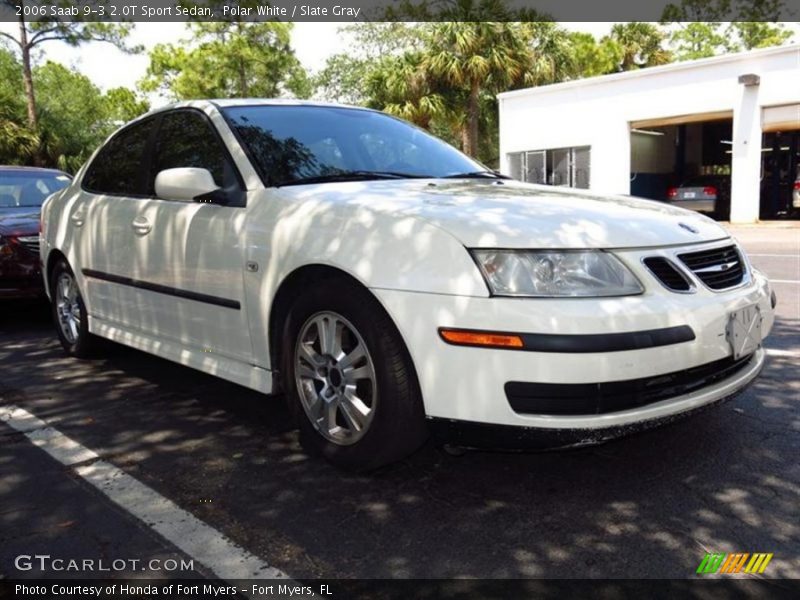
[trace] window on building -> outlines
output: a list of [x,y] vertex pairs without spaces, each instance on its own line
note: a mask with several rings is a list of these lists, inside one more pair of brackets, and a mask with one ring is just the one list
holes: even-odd
[[526,182],[588,189],[590,181],[590,146],[554,149],[511,153],[508,154],[509,174],[515,179]]

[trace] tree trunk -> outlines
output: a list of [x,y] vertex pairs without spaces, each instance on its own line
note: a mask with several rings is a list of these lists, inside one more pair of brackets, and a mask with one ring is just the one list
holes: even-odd
[[38,129],[38,121],[36,109],[36,103],[32,76],[30,48],[28,42],[26,25],[23,17],[20,17],[19,21],[21,54],[23,70],[23,80],[27,105],[28,126],[35,133]]
[[465,146],[464,151],[473,158],[477,158],[478,152],[479,124],[479,104],[480,82],[474,81],[471,86],[468,102],[467,113],[467,119],[464,143]]
[[238,61],[239,63],[238,67],[239,75],[239,94],[241,98],[247,98],[249,95],[248,83],[247,81],[246,66],[244,60],[240,57]]

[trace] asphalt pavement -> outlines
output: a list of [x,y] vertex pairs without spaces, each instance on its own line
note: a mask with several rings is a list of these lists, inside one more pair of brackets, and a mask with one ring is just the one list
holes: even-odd
[[[774,552],[763,578],[800,578],[800,239],[800,227],[732,228],[751,256],[753,264],[773,278],[779,301],[775,328],[766,343],[770,359],[759,381],[734,401],[663,428],[596,447],[565,452],[523,453],[470,452],[456,457],[430,445],[403,462],[363,477],[345,474],[303,453],[281,398],[262,395],[138,351],[109,343],[105,357],[83,362],[63,356],[45,303],[8,303],[0,313],[0,408],[15,405],[144,485],[171,505],[189,513],[247,554],[294,578],[539,578],[680,578],[693,576],[706,552]],[[16,556],[43,553],[65,558],[148,559],[192,559],[179,543],[88,483],[77,468],[59,462],[20,431],[0,422],[0,572],[6,577],[92,577],[98,574],[15,568]],[[132,569],[114,575],[152,576],[152,571]],[[207,566],[195,561],[191,574],[210,575]]]

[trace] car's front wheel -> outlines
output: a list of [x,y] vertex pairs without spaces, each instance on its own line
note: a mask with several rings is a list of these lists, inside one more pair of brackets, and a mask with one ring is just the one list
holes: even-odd
[[304,446],[340,467],[355,470],[369,470],[402,458],[417,449],[426,437],[423,407],[415,371],[407,350],[394,324],[375,298],[366,290],[345,280],[329,279],[321,282],[298,299],[290,311],[285,336],[283,358],[284,388],[287,392],[290,406],[298,421]]
[[88,317],[85,305],[73,272],[65,260],[61,258],[53,269],[50,280],[51,300],[51,307],[58,337],[64,349],[69,355],[83,358],[92,355],[98,346],[98,339],[89,332],[88,325]]

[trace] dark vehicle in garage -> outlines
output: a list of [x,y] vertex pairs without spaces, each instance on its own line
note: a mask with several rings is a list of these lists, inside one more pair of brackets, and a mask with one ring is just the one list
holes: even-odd
[[41,205],[50,194],[67,186],[71,180],[70,176],[60,170],[26,167],[0,166],[0,299],[34,297],[43,296],[44,292],[40,267],[39,246],[39,225]]

